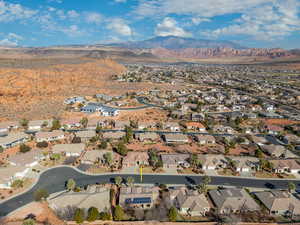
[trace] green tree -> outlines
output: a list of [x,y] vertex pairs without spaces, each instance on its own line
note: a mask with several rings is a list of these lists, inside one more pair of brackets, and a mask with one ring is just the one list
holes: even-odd
[[107,142],[104,140],[102,141],[101,142],[98,147],[101,149],[106,149],[108,146]]
[[126,135],[125,136],[125,142],[128,143],[133,139],[133,131],[131,127],[127,126],[125,128]]
[[19,179],[16,180],[15,179],[11,185],[11,187],[16,188],[22,188],[24,184],[24,181]]
[[263,159],[260,159],[259,161],[259,165],[262,170],[269,171],[269,172],[272,171],[273,167],[273,164],[267,160]]
[[84,213],[83,209],[81,209],[77,208],[75,211],[74,217],[73,218],[75,222],[76,220],[76,223],[80,224],[84,222]]
[[288,191],[291,192],[295,190],[296,188],[296,187],[295,183],[291,182],[289,182],[288,185]]
[[92,143],[94,143],[98,141],[99,139],[99,137],[97,136],[95,136],[89,139],[91,140],[88,140]]
[[204,176],[203,179],[203,183],[207,185],[210,183],[211,183],[211,178],[208,176]]
[[97,220],[99,217],[99,213],[98,209],[94,207],[90,207],[88,210],[88,212],[87,221],[91,222]]
[[50,159],[54,161],[56,163],[59,159],[60,161],[61,155],[57,153],[53,153],[52,155],[51,153]]
[[83,117],[80,121],[80,123],[85,129],[87,126],[88,122],[88,118],[87,117]]
[[133,177],[130,176],[126,178],[126,183],[128,186],[132,186],[133,185],[135,181]]
[[192,154],[189,159],[189,162],[192,168],[197,168],[199,166],[200,162],[198,158],[197,154]]
[[103,126],[97,125],[96,128],[96,133],[100,133],[103,128],[101,127]]
[[255,155],[256,157],[261,159],[262,157],[263,159],[263,153],[261,149],[259,147],[257,150],[256,148]]
[[176,208],[172,206],[169,210],[168,215],[169,221],[174,222],[178,221],[177,220],[178,214],[178,212]]
[[47,198],[49,195],[47,190],[43,189],[39,189],[34,192],[34,197],[35,201],[40,201]]
[[35,225],[36,224],[35,220],[31,219],[27,219],[23,221],[22,225]]
[[113,156],[111,152],[108,152],[103,155],[105,156],[103,156],[107,165],[110,166],[113,164]]
[[117,205],[114,209],[114,216],[113,214],[114,220],[119,221],[124,220],[125,217],[125,213],[123,209],[120,205]]
[[159,160],[159,158],[156,152],[152,150],[150,151],[149,152],[149,162],[152,167],[155,167]]
[[23,118],[24,119],[21,119],[19,123],[20,123],[20,124],[23,128],[27,128],[28,126],[29,121],[27,119]]
[[112,215],[110,213],[106,212],[101,212],[99,215],[99,220],[106,220],[104,221],[112,220]]
[[53,119],[52,124],[51,130],[59,130],[61,127],[60,121],[57,119]]
[[198,192],[202,194],[202,193],[206,193],[207,191],[207,187],[210,182],[211,182],[211,178],[208,176],[204,176],[202,180],[202,183],[196,186],[196,187],[198,191]]
[[230,152],[230,147],[226,145],[225,146],[225,155],[228,155]]
[[48,142],[44,141],[40,142],[39,141],[36,145],[36,147],[41,148],[47,148],[48,146]]
[[32,148],[24,144],[21,144],[19,148],[20,152],[23,153],[29,152],[31,149]]
[[119,142],[116,147],[116,149],[117,153],[118,153],[123,156],[126,156],[128,152],[128,150],[124,143],[123,142]]
[[207,185],[204,183],[202,183],[198,185],[197,184],[196,188],[200,194],[208,192],[207,191]]
[[44,121],[42,125],[42,127],[47,127],[49,125],[48,122],[49,121]]
[[76,183],[74,179],[68,179],[66,186],[68,191],[74,190],[76,186]]
[[4,150],[4,149],[0,144],[0,152],[1,154]]
[[122,184],[123,178],[119,176],[118,176],[114,178],[115,183],[118,187],[119,186]]

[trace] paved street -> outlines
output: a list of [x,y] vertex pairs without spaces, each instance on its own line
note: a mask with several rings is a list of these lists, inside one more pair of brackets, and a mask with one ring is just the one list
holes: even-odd
[[[34,187],[25,193],[0,204],[0,210],[1,216],[4,216],[20,207],[33,201],[33,195],[36,190],[40,188],[44,188],[50,193],[58,192],[64,190],[66,181],[70,178],[74,178],[78,186],[82,186],[86,185],[106,182],[109,183],[113,182],[115,176],[120,176],[124,178],[130,176],[134,177],[136,183],[141,183],[139,175],[135,174],[132,175],[128,174],[113,174],[97,175],[95,176],[83,174],[70,167],[58,167],[46,171],[41,176],[39,180]],[[280,180],[258,179],[231,177],[223,177],[217,176],[215,177],[211,176],[212,180],[211,185],[216,185],[235,186],[242,187],[265,188],[268,183],[273,184],[275,188],[282,189],[287,187],[289,180]],[[143,183],[156,184],[164,183],[165,184],[173,184],[192,185],[200,183],[202,178],[201,176],[191,175],[187,176],[181,175],[144,175],[143,179]],[[298,189],[300,186],[300,180],[291,180],[296,184]]]

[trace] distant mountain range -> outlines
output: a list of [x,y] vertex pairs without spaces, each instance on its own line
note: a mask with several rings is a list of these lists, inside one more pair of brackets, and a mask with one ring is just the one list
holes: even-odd
[[243,57],[260,58],[263,60],[267,59],[300,57],[300,49],[288,50],[277,48],[249,48],[230,41],[204,40],[171,36],[162,37],[160,36],[142,41],[135,41],[120,43],[85,45],[74,45],[56,46],[32,48],[25,48],[15,47],[9,48],[5,47],[0,49],[0,54],[16,53],[27,54],[36,57],[48,57],[58,55],[85,57],[96,58],[103,58],[149,60],[171,59],[169,60],[196,59],[219,58]]
[[111,46],[132,49],[152,49],[156,48],[175,49],[198,48],[227,48],[240,49],[244,49],[246,48],[242,46],[233,42],[227,41],[204,40],[190,38],[186,38],[173,36],[159,36],[147,40],[141,41],[118,43],[109,44],[109,46]]
[[157,57],[164,58],[187,58],[196,59],[218,57],[234,57],[236,56],[265,57],[271,58],[286,57],[297,55],[299,56],[299,50],[286,50],[278,48],[271,49],[265,48],[249,48],[230,41],[206,40],[201,39],[185,38],[173,36],[167,36],[163,37],[159,36],[144,41],[140,41],[109,44],[110,46],[132,50],[142,50],[145,52],[150,53]]

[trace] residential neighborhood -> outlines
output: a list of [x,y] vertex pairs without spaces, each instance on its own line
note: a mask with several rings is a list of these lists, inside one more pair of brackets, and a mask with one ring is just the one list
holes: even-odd
[[[19,121],[5,121],[0,123],[0,196],[3,204],[15,195],[34,185],[40,185],[39,180],[44,180],[43,186],[35,192],[42,191],[43,198],[35,201],[44,201],[59,218],[66,221],[73,220],[78,213],[87,216],[94,212],[98,212],[98,218],[110,220],[133,220],[158,219],[153,215],[164,214],[159,218],[163,221],[213,221],[217,218],[228,218],[234,215],[247,222],[271,221],[283,221],[289,217],[300,218],[299,202],[300,156],[300,118],[296,116],[299,106],[296,96],[294,106],[287,107],[280,101],[285,101],[282,92],[295,96],[284,88],[272,93],[273,85],[259,82],[254,86],[241,87],[235,72],[238,68],[198,65],[192,70],[200,76],[190,75],[190,71],[184,66],[173,67],[167,66],[144,66],[138,80],[163,84],[168,82],[175,87],[171,90],[156,88],[117,96],[100,93],[93,96],[79,96],[66,98],[64,102],[66,116],[32,120],[25,118]],[[136,82],[128,72],[116,78],[118,82]],[[140,71],[140,66],[130,65],[129,70]],[[48,183],[59,178],[60,182],[58,186]],[[223,71],[226,75],[216,75],[210,71]],[[265,100],[270,91],[274,100]],[[170,76],[163,76],[168,71],[172,71]],[[269,90],[268,94],[261,90]]]

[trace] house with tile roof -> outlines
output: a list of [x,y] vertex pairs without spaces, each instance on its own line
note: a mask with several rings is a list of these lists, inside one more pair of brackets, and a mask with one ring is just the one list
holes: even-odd
[[291,213],[294,215],[300,215],[300,202],[299,198],[297,198],[292,194],[286,191],[276,190],[270,190],[272,191],[268,191],[256,192],[254,193],[255,195],[258,199],[268,210],[270,214],[277,215],[286,215]]
[[222,214],[227,214],[234,213],[242,211],[257,211],[261,210],[260,207],[255,201],[244,189],[232,188],[227,188],[225,189],[218,189],[209,191],[208,193],[212,201],[215,206],[217,211]]
[[211,208],[211,206],[205,195],[193,190],[189,190],[185,187],[177,187],[177,188],[169,190],[169,197],[171,204],[175,206],[179,211],[180,214],[191,216],[205,216],[207,212],[209,212]]

